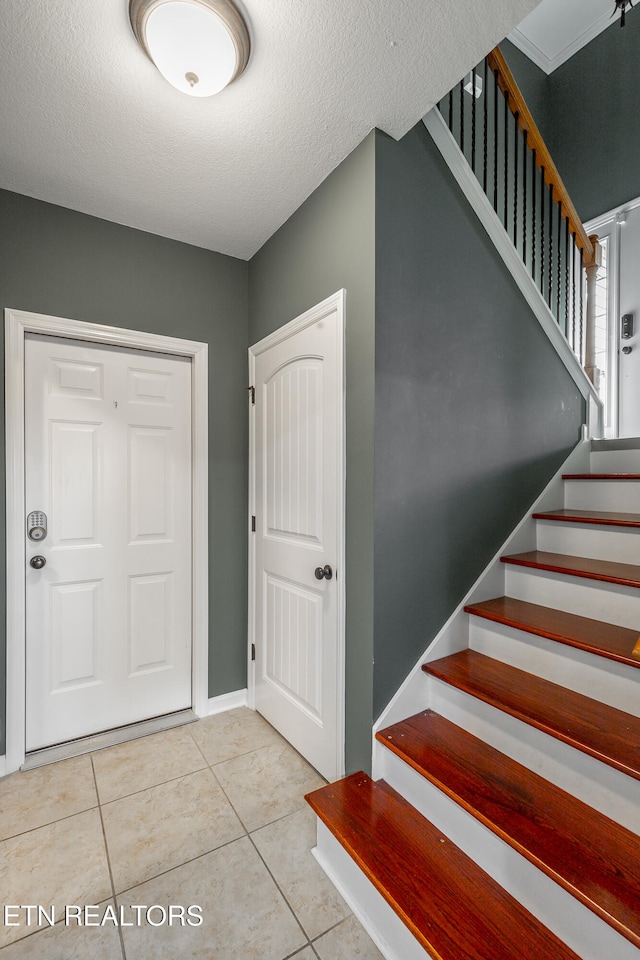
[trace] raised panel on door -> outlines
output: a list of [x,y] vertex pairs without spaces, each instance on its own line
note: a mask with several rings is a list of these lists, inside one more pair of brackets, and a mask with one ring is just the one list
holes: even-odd
[[50,628],[51,632],[49,673],[50,677],[50,693],[60,694],[79,688],[103,683],[101,664],[102,643],[101,638],[104,612],[102,608],[102,581],[81,581],[72,583],[59,583],[50,585]]
[[263,471],[266,536],[291,538],[320,546],[320,532],[322,528],[322,497],[323,475],[322,450],[322,359],[313,357],[301,357],[289,362],[273,374],[263,388],[264,402],[264,439],[263,456],[265,461]]
[[101,424],[64,421],[49,421],[49,471],[51,484],[49,494],[51,518],[51,534],[57,546],[67,546],[97,542],[98,532],[98,507],[101,483],[100,460],[103,455]]
[[279,693],[290,699],[297,707],[317,723],[322,723],[322,598],[318,593],[307,590],[269,574],[265,570],[264,605],[264,680],[278,689]]
[[170,429],[164,428],[130,425],[129,430],[129,472],[128,499],[130,526],[129,533],[131,543],[172,539],[172,518],[173,500],[171,496],[171,461]]
[[48,538],[27,546],[27,560],[36,553],[47,559],[42,570],[27,569],[27,750],[33,749],[191,706],[191,490],[190,363],[177,358],[36,336],[26,338],[26,508],[46,511],[49,521]]

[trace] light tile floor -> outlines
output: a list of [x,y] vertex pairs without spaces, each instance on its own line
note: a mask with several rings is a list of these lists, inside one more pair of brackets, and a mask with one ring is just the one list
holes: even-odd
[[[315,820],[302,796],[323,783],[322,779],[259,715],[243,708],[84,756],[12,775],[0,781],[0,907],[17,907],[0,920],[0,960],[224,960],[381,960],[381,955],[310,854],[315,841]],[[79,925],[74,911],[65,919],[65,908],[93,906]],[[55,922],[35,916],[39,904]],[[201,907],[202,924],[190,925],[201,913],[188,907]]]

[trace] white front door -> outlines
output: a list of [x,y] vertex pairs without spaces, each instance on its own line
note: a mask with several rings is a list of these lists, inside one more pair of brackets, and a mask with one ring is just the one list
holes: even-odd
[[602,264],[597,273],[596,292],[595,341],[597,377],[596,386],[604,403],[605,425],[605,438],[628,438],[640,436],[640,272],[637,267],[640,260],[640,198],[615,211],[609,212],[585,225],[588,233],[598,235],[601,246]]
[[620,228],[620,249],[619,253],[620,287],[619,321],[622,326],[622,318],[626,315],[632,316],[633,332],[631,337],[619,340],[619,437],[640,437],[640,271],[638,267],[640,260],[640,205],[626,212],[625,222]]
[[[26,749],[32,750],[191,706],[191,366],[188,359],[37,335],[25,336],[25,387],[26,511],[46,514],[47,537],[26,544]],[[41,556],[46,564],[39,568],[30,561]]]
[[255,707],[325,778],[336,779],[344,770],[344,708],[343,417],[343,292],[339,293],[250,349],[255,398],[252,448],[256,529],[253,536],[253,595],[255,655]]

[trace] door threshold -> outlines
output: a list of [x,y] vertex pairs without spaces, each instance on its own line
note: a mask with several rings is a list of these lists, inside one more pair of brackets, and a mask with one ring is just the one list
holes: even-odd
[[199,719],[191,708],[112,729],[86,737],[28,752],[20,769],[25,771],[44,765],[78,756],[101,749],[193,722]]

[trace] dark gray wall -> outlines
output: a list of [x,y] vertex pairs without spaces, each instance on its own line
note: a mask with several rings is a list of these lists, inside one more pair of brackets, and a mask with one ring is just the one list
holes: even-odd
[[[247,263],[8,192],[0,190],[0,306],[203,341],[209,343],[210,519],[210,633],[209,696],[246,687],[246,614],[247,420],[246,373],[247,325]],[[4,551],[0,554],[0,605],[5,605]],[[4,632],[3,628],[0,688],[4,697]],[[4,467],[0,472],[0,499],[4,500]],[[4,435],[0,446],[4,459]],[[4,508],[0,520],[4,529]]]
[[531,108],[576,208],[584,221],[640,196],[640,114],[636,92],[640,86],[640,11],[637,6],[627,10],[626,26],[622,29],[616,21],[548,77],[510,44],[504,43],[505,56]]
[[550,141],[553,134],[549,100],[550,96],[548,75],[542,70],[527,56],[508,40],[504,39],[499,46],[509,66],[542,135],[551,149]]
[[583,417],[583,400],[453,179],[422,123],[398,143],[379,132],[376,136],[375,524],[375,639],[374,716],[384,707],[417,659],[577,441]]
[[347,477],[346,510],[346,762],[348,771],[370,767],[371,751],[373,660],[373,480],[374,320],[374,185],[375,139],[372,133],[330,176],[249,262],[250,343],[256,342],[339,289],[346,288]]
[[640,112],[636,95],[640,85],[640,9],[627,9],[626,27],[622,28],[615,22],[550,76],[550,89],[553,123],[552,144],[557,165],[580,215],[586,220],[640,196]]

